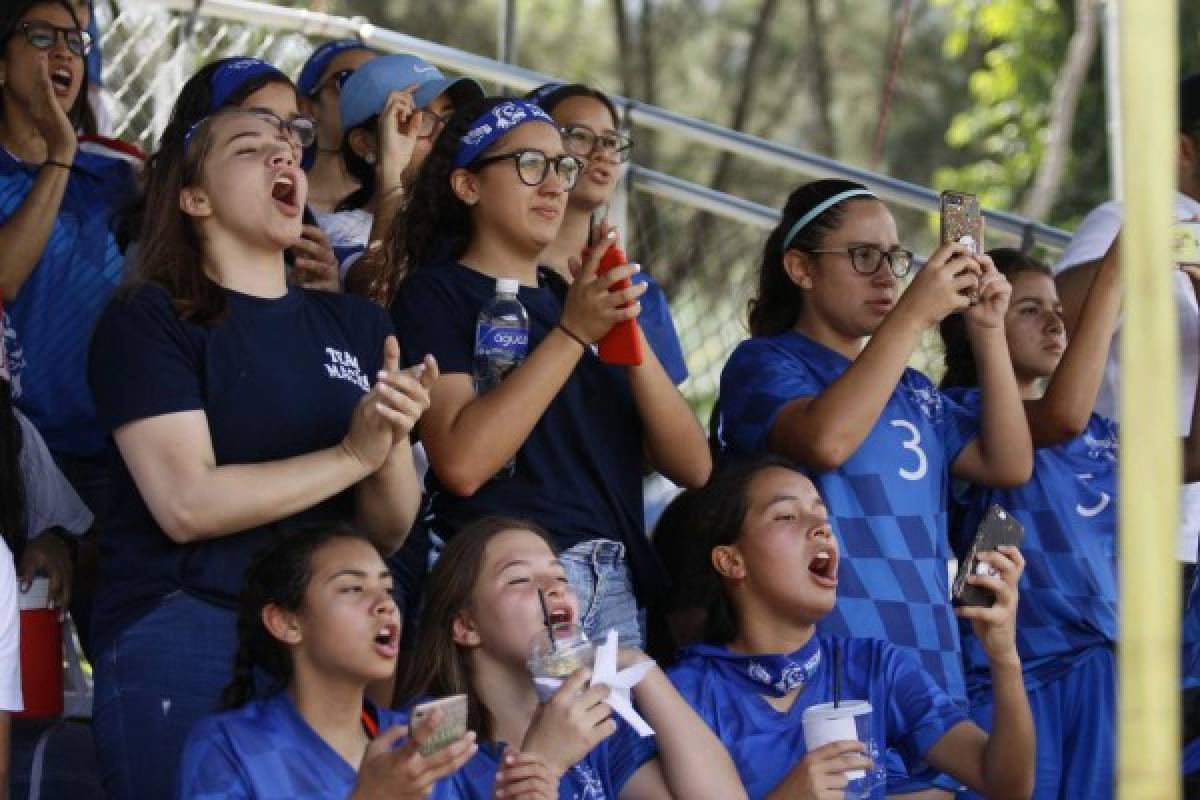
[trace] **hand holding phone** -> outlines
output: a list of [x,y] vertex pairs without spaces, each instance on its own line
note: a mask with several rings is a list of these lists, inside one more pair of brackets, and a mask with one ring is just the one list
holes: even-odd
[[952,589],[953,605],[960,606],[990,607],[996,602],[993,592],[983,587],[971,585],[967,579],[972,575],[994,574],[992,568],[978,557],[982,553],[995,550],[1002,545],[1019,546],[1023,538],[1023,526],[1010,514],[998,505],[992,505],[979,527],[975,538],[967,552],[961,558]]
[[[984,254],[983,219],[979,201],[976,195],[962,192],[944,191],[941,195],[941,226],[940,240],[943,245],[954,243],[962,244],[968,247],[972,255]],[[978,301],[978,288],[968,293],[972,303]]]
[[[598,341],[598,357],[605,363],[618,365],[637,366],[643,362],[644,356],[636,320],[629,319],[618,322]],[[615,242],[607,247],[598,264],[597,275],[603,275],[612,269],[628,263],[627,255]],[[597,246],[594,240],[596,231],[604,228],[604,224],[592,227],[588,247],[582,255],[586,261],[592,247]],[[628,278],[615,283],[610,287],[610,291],[618,291],[630,288],[632,284]],[[605,246],[602,241],[598,246]]]
[[436,711],[441,711],[440,719],[434,732],[420,747],[421,756],[429,756],[449,746],[466,734],[468,710],[467,697],[464,693],[419,704],[413,708],[411,719],[411,728],[415,729]]

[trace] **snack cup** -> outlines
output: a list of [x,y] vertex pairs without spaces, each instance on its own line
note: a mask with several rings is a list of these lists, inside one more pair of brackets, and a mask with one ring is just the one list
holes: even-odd
[[535,637],[531,646],[531,656],[527,663],[542,701],[549,699],[565,679],[582,667],[592,667],[594,660],[594,645],[587,637],[580,626],[574,623],[555,623],[550,630],[543,630]]

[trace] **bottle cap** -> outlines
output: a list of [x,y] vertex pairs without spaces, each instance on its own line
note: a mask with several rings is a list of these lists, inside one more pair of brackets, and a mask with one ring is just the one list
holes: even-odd
[[498,278],[496,281],[496,292],[499,294],[518,294],[520,285],[518,280],[509,278]]
[[33,579],[28,590],[19,592],[19,610],[40,610],[50,608],[49,597],[49,578],[40,576]]

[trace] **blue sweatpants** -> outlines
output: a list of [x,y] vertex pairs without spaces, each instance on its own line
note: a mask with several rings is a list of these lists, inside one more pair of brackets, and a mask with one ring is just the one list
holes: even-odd
[[[1106,800],[1114,796],[1116,757],[1116,657],[1112,646],[1096,646],[1072,657],[1075,665],[1065,675],[1028,693],[1036,734],[1036,780],[1033,800]],[[993,706],[989,703],[971,708],[971,716],[984,730],[991,731]],[[967,792],[967,797],[978,798],[975,794]]]

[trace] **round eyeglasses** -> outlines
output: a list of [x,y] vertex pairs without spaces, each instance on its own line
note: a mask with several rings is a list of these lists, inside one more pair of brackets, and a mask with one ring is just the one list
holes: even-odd
[[903,278],[911,271],[914,261],[912,251],[897,246],[886,251],[878,246],[865,244],[835,249],[815,249],[805,251],[816,254],[838,254],[847,255],[855,272],[865,275],[875,275],[886,259],[891,273],[897,278]]
[[515,164],[518,176],[525,185],[533,187],[542,184],[546,179],[552,166],[565,190],[571,190],[575,185],[583,166],[581,159],[573,155],[567,154],[550,157],[540,150],[526,149],[479,159],[472,165],[471,170],[477,171],[483,168],[503,161],[512,160]]
[[598,152],[608,153],[620,163],[627,162],[631,156],[633,139],[626,133],[599,134],[586,125],[569,125],[560,129],[565,148],[568,152],[588,159]]

